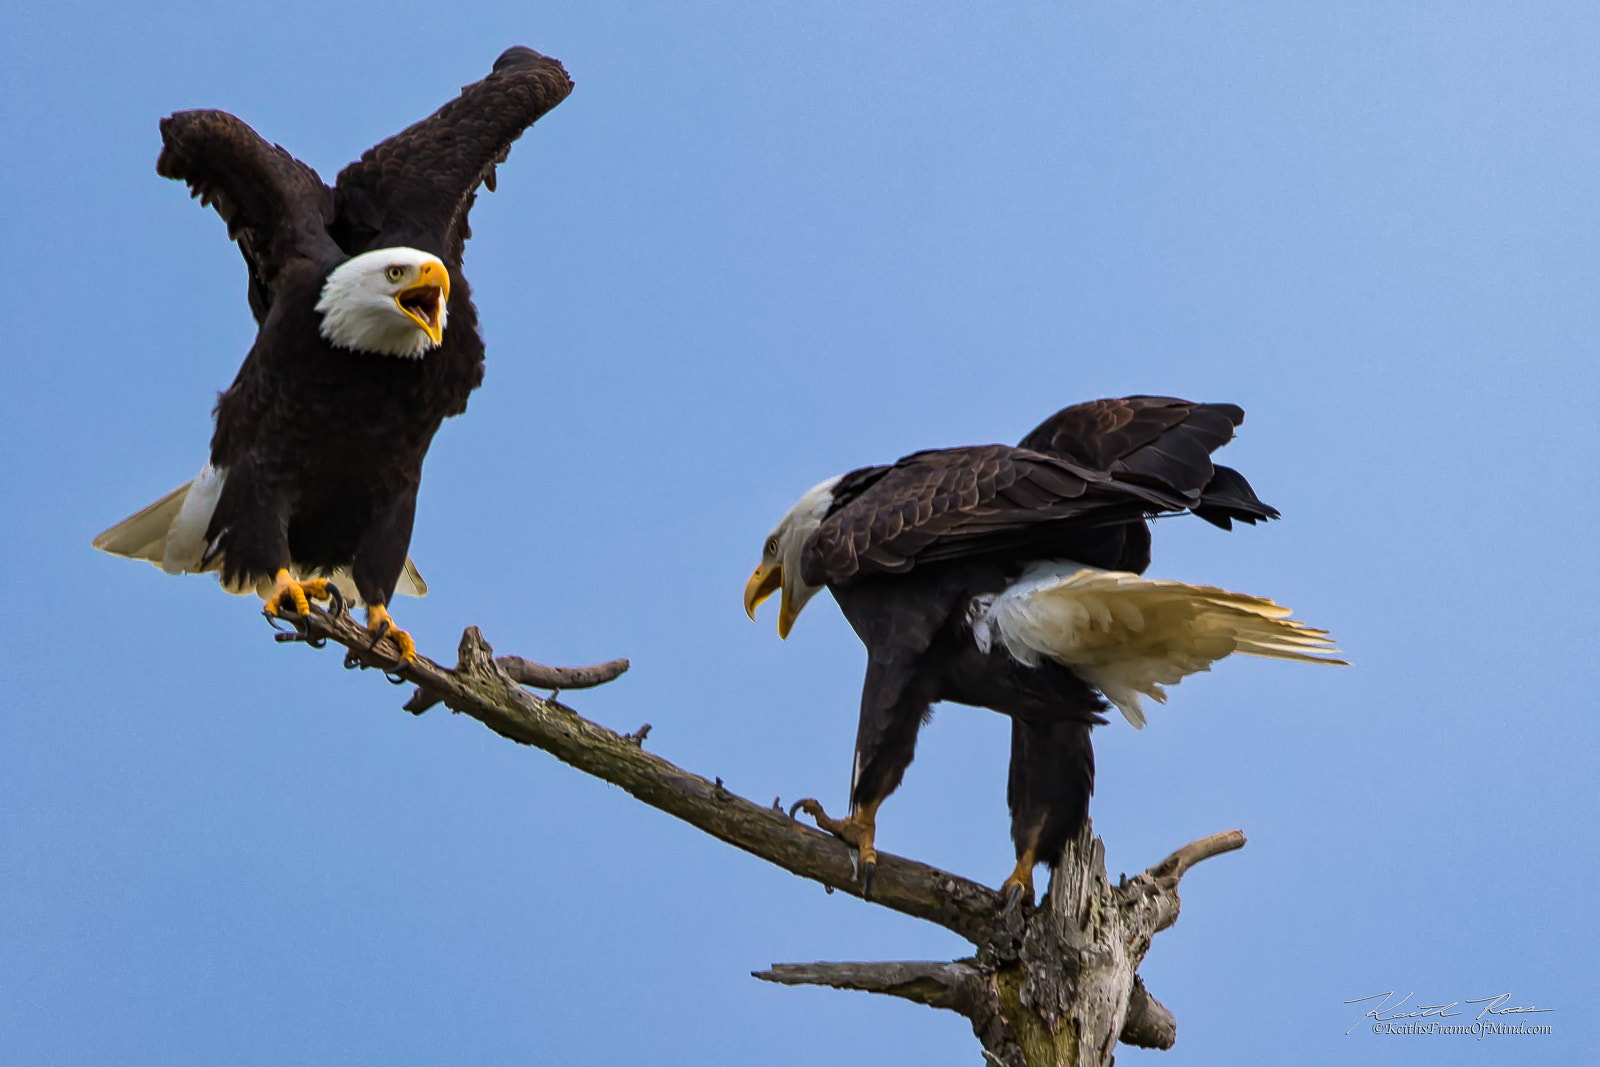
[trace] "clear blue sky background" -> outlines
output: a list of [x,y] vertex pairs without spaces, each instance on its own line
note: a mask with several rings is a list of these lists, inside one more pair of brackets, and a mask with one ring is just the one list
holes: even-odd
[[[490,345],[487,383],[429,456],[413,551],[434,592],[396,608],[427,654],[449,661],[462,626],[478,623],[498,648],[555,663],[632,657],[632,673],[571,703],[620,730],[652,722],[651,749],[753,797],[845,799],[863,652],[834,607],[819,599],[786,642],[742,617],[739,592],[772,522],[821,477],[925,447],[1014,439],[1060,405],[1103,395],[1155,392],[1242,403],[1250,417],[1227,456],[1286,517],[1229,535],[1189,520],[1158,527],[1155,573],[1273,596],[1336,634],[1356,664],[1345,671],[1236,660],[1183,684],[1140,735],[1118,720],[1100,731],[1095,817],[1113,872],[1139,870],[1195,836],[1239,826],[1251,844],[1189,875],[1182,921],[1158,939],[1142,973],[1181,1023],[1173,1054],[1119,1050],[1118,1063],[1581,1063],[1597,1045],[1596,490],[1600,244],[1600,9],[1522,4],[893,5],[287,4],[5,5],[0,43],[0,242],[5,250],[0,713],[0,1060],[10,1063],[977,1063],[977,1046],[958,1016],[858,994],[778,989],[747,977],[774,960],[948,958],[967,949],[950,934],[801,882],[457,716],[402,714],[403,692],[339,669],[337,654],[274,645],[254,602],[90,551],[90,537],[194,473],[207,449],[211,406],[253,338],[240,260],[218,219],[154,173],[160,116],[183,107],[227,108],[331,177],[360,151],[441,105],[515,42],[559,56],[577,80],[574,95],[520,142],[475,212],[467,262]],[[1004,800],[1008,724],[985,711],[942,708],[880,824],[880,844],[997,885],[1011,865]],[[1432,1003],[1498,994],[1551,1008],[1552,1038],[1375,1038],[1342,1001],[1392,988]]]

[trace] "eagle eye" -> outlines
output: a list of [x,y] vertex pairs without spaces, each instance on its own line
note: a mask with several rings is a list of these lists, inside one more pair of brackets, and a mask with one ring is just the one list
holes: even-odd
[[778,547],[777,538],[769,538],[765,546],[765,554],[770,555],[776,555]]
[[386,277],[392,282],[397,282],[401,280],[405,277],[405,268],[399,265],[391,265],[386,271]]

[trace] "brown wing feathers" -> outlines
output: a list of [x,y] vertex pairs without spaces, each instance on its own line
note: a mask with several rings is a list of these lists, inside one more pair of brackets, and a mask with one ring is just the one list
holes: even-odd
[[1249,523],[1278,517],[1278,512],[1258,499],[1245,478],[1229,467],[1213,464],[1209,455],[1229,442],[1245,415],[1241,408],[1234,404],[1192,402],[1170,397],[1136,396],[1092,401],[1062,409],[1024,437],[1019,446],[1070,458],[1123,481],[1137,482],[1186,494],[1196,515],[1227,530],[1234,518]]
[[1275,516],[1235,471],[1211,464],[1210,452],[1228,442],[1244,413],[1234,405],[1200,404],[1167,398],[1134,397],[1077,405],[1056,414],[1024,438],[1020,448],[994,445],[927,451],[906,457],[890,468],[869,468],[842,478],[834,508],[807,546],[803,579],[810,584],[840,583],[873,573],[902,573],[916,565],[1039,544],[1053,529],[1086,531],[1098,527],[1139,523],[1146,515],[1187,510],[1225,527],[1231,517],[1248,521]]
[[203,205],[213,206],[227,225],[229,236],[237,242],[251,272],[250,302],[258,322],[264,318],[278,273],[291,258],[308,258],[325,267],[343,257],[325,228],[333,215],[333,194],[313,170],[279,146],[268,143],[239,118],[218,110],[194,110],[175,113],[160,122],[163,147],[157,162],[158,175],[184,181]]
[[[906,457],[876,480],[851,503],[832,512],[813,537],[804,562],[807,583],[847,581],[859,573],[904,572],[918,562],[931,562],[994,549],[1028,534],[1030,527],[1086,509],[1081,501],[1092,482],[1053,458],[999,444],[925,452]],[[1136,518],[1150,506],[1123,492],[1107,502]]]
[[438,254],[453,265],[459,263],[465,240],[471,235],[466,218],[480,182],[493,190],[495,166],[506,159],[511,145],[529,126],[568,96],[573,85],[560,62],[520,46],[504,52],[487,78],[463,88],[460,96],[420,122],[373,147],[341,172],[336,181],[337,221],[334,235],[351,255],[379,247],[410,245]]
[[325,185],[313,169],[264,139],[239,118],[215,109],[178,112],[161,121],[163,148],[156,167],[161,176],[185,181],[203,204],[215,207],[244,256],[250,272],[249,301],[258,323],[265,319],[279,272],[295,257],[309,259],[322,268],[373,248],[406,245],[433,252],[458,265],[469,231],[466,216],[480,182],[494,188],[494,169],[524,130],[568,95],[573,84],[560,63],[521,46],[503,52],[488,77],[463,89],[460,96],[425,119],[371,149],[340,173],[335,190]]

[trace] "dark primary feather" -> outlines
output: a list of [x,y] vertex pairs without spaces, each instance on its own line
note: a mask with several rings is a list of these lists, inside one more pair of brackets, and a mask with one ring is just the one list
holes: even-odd
[[305,259],[325,270],[345,257],[327,231],[334,212],[333,193],[311,168],[277,145],[269,144],[243,121],[217,109],[176,112],[159,123],[164,146],[157,160],[158,175],[187,182],[192,194],[217,210],[243,254],[249,271],[249,302],[258,325],[264,320],[271,305],[280,273],[292,260]]
[[887,467],[864,468],[845,476],[836,487],[832,510],[805,547],[801,576],[809,585],[840,584],[874,573],[903,573],[915,566],[1005,551],[1033,551],[1042,559],[1057,553],[1089,563],[1078,546],[1092,528],[1139,523],[1148,515],[1188,510],[1226,529],[1234,518],[1249,522],[1277,516],[1236,472],[1213,464],[1210,453],[1228,442],[1244,414],[1230,404],[1202,404],[1172,398],[1139,396],[1095,401],[1062,409],[1024,437],[1019,447],[988,445],[916,452]]
[[1139,395],[1121,398],[1104,398],[1065,407],[1043,421],[1020,441],[1018,446],[1063,455],[1096,469],[1107,470],[1117,461],[1160,438],[1176,427],[1185,426],[1184,432],[1206,434],[1210,451],[1231,440],[1233,429],[1243,422],[1243,410],[1232,404],[1200,403],[1169,397]]
[[506,159],[511,146],[529,126],[568,96],[574,84],[560,63],[522,46],[503,52],[486,78],[463,88],[459,97],[428,117],[370,149],[340,173],[336,182],[337,220],[333,233],[350,255],[376,248],[405,245],[428,251],[457,267],[470,232],[467,217],[480,183],[494,189],[495,166]]
[[1252,525],[1259,521],[1280,518],[1278,510],[1259,500],[1250,484],[1237,470],[1216,464],[1214,476],[1201,493],[1201,503],[1192,509],[1196,516],[1225,530],[1230,530],[1235,519]]
[[1244,417],[1243,409],[1234,404],[1198,403],[1169,397],[1137,396],[1093,401],[1067,407],[1048,418],[1020,441],[1020,447],[1056,454],[1110,474],[1114,479],[1167,487],[1192,497],[1191,509],[1199,518],[1229,530],[1234,519],[1250,523],[1278,517],[1278,512],[1258,499],[1245,477],[1230,468],[1213,464],[1209,455],[1229,442]]
[[1103,471],[1115,477],[1150,481],[1180,492],[1198,492],[1211,477],[1210,454],[1228,442],[1243,419],[1243,410],[1234,405],[1197,403],[1168,397],[1135,396],[1126,398],[1104,399],[1071,406],[1051,416],[1022,439],[1020,447],[1065,457],[1096,471]]

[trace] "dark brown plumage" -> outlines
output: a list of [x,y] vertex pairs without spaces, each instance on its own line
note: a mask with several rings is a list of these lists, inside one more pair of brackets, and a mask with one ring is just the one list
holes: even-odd
[[[573,85],[559,62],[520,46],[502,54],[491,73],[431,116],[378,145],[342,171],[331,189],[308,166],[261,138],[242,121],[221,111],[182,111],[163,120],[159,175],[185,181],[201,202],[216,206],[248,267],[248,300],[260,331],[233,384],[218,397],[209,467],[220,473],[220,491],[204,531],[204,556],[193,564],[166,544],[167,569],[218,569],[233,588],[277,579],[282,593],[287,569],[299,576],[349,571],[362,600],[383,617],[406,560],[423,459],[442,420],[465,411],[469,394],[482,382],[484,350],[461,258],[478,184],[494,185],[495,169],[524,130],[568,95]],[[354,272],[345,297],[353,318],[386,314],[400,325],[359,323],[348,341],[333,328],[332,279],[341,267],[366,269],[362,254],[398,249],[390,279],[415,276],[416,286],[391,297],[363,290]],[[413,330],[415,350],[384,347],[382,330]],[[114,552],[133,543],[113,530],[96,542]],[[159,546],[122,553],[163,559]],[[378,255],[370,269],[381,274],[385,261]]]
[[[775,531],[745,593],[747,610],[782,586],[781,634],[816,588],[827,587],[868,651],[847,819],[829,819],[815,801],[801,802],[820,824],[860,848],[870,860],[876,808],[897,788],[914,754],[916,737],[934,702],[947,701],[991,708],[1013,719],[1008,799],[1019,864],[1013,884],[1030,885],[1033,862],[1054,863],[1086,817],[1095,773],[1089,732],[1108,705],[1081,672],[1045,656],[1026,663],[999,641],[977,641],[979,613],[1033,568],[1060,560],[1105,571],[1143,573],[1150,561],[1149,517],[1191,511],[1222,527],[1276,517],[1236,472],[1212,464],[1210,453],[1230,440],[1244,413],[1236,406],[1139,396],[1066,407],[1024,437],[1018,446],[984,445],[917,452],[891,465],[863,468],[810,491]],[[786,572],[798,565],[800,582]]]

